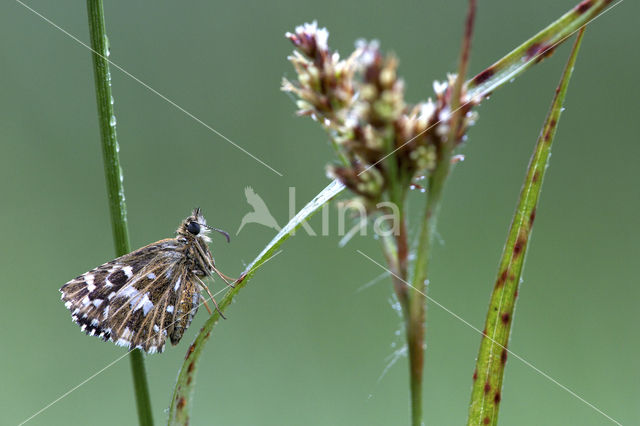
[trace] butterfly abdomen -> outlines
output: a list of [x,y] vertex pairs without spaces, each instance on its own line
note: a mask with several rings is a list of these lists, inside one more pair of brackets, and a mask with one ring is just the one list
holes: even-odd
[[189,326],[198,309],[200,297],[199,290],[193,280],[184,280],[182,288],[180,288],[176,305],[176,321],[169,335],[172,344],[175,345],[179,342],[186,330]]

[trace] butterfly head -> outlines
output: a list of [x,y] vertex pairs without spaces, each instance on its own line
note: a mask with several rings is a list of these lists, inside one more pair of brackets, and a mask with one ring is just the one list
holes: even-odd
[[202,214],[200,208],[196,208],[191,215],[184,220],[176,232],[189,240],[199,239],[205,243],[210,243],[212,239],[207,235],[213,230],[219,232],[226,237],[227,241],[231,241],[229,235],[225,231],[211,227],[206,224],[206,220]]

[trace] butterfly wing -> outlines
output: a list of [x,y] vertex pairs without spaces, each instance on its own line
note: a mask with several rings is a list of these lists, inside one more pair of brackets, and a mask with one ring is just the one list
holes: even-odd
[[67,308],[71,311],[73,320],[89,335],[96,335],[104,340],[111,340],[119,345],[142,349],[150,353],[162,351],[168,334],[173,344],[177,343],[193,317],[198,305],[199,289],[187,267],[186,258],[180,242],[175,239],[167,239],[147,246],[102,265],[70,281],[61,288],[62,298]]

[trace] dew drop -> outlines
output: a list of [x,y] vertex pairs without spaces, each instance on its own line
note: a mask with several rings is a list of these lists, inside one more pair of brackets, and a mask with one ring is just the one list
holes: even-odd
[[111,127],[117,126],[116,125],[116,119],[115,115],[112,115],[110,119],[110,122],[109,123]]

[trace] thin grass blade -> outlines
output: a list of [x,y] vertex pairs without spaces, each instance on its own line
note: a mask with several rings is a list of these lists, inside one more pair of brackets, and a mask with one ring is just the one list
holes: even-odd
[[[488,96],[497,88],[512,80],[530,67],[552,54],[556,47],[561,44],[581,28],[608,10],[607,8],[614,0],[584,0],[558,19],[489,67],[468,81],[468,95],[472,98],[477,97],[482,98]],[[616,6],[619,2],[611,6],[611,8]]]
[[507,357],[507,349],[518,287],[521,279],[525,256],[532,229],[543,179],[566,93],[584,31],[582,28],[579,33],[557,89],[550,110],[538,139],[527,173],[507,239],[500,264],[497,278],[492,294],[476,365],[469,412],[468,425],[496,425],[501,400],[502,384]]
[[[303,223],[337,195],[345,189],[344,185],[337,181],[333,181],[291,219],[280,231],[245,270],[235,284],[235,288],[230,289],[219,303],[220,310],[224,311],[231,303],[236,294],[242,289],[253,276],[258,268],[275,255],[281,244],[291,236]],[[172,398],[168,421],[168,425],[188,425],[194,387],[196,367],[205,344],[210,336],[210,332],[219,319],[219,314],[216,310],[203,326],[195,340],[190,346],[179,374]]]

